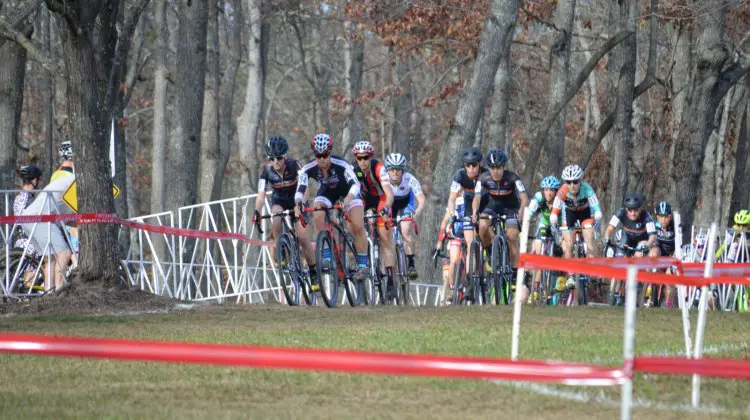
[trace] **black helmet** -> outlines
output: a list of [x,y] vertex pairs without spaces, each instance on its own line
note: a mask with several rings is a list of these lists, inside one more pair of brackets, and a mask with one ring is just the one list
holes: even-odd
[[17,170],[18,175],[21,177],[24,182],[28,182],[41,177],[43,172],[35,165],[26,165]]
[[264,147],[265,152],[267,156],[272,157],[279,157],[285,155],[288,151],[288,144],[286,139],[280,136],[274,136],[269,138]]
[[499,167],[505,165],[508,161],[508,156],[503,150],[499,149],[493,149],[488,153],[487,160],[487,165],[490,167]]
[[478,147],[470,147],[463,152],[462,158],[463,162],[467,164],[472,163],[478,163],[482,161],[482,153]]
[[632,193],[626,195],[624,199],[624,208],[641,208],[643,205],[643,198],[641,194],[636,193]]
[[656,215],[665,216],[671,214],[672,214],[672,207],[670,203],[666,201],[662,201],[657,204],[655,211]]

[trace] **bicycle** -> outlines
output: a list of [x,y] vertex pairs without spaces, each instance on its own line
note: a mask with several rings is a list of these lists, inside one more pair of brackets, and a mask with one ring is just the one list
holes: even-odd
[[[612,248],[613,252],[612,257],[621,257],[632,258],[637,252],[643,255],[648,255],[648,245],[641,245],[634,247],[624,244],[608,242],[604,248]],[[609,302],[610,306],[622,306],[624,303],[624,281],[613,279],[610,281]],[[641,305],[643,290],[642,284],[638,283],[638,297],[637,301],[639,306]]]
[[[573,296],[574,290],[577,295],[577,300],[579,305],[588,305],[588,292],[590,277],[583,275],[574,275],[576,282],[575,288],[570,289],[560,290],[556,288],[556,293],[553,297],[553,304],[557,305],[562,304],[566,306],[573,306],[574,301]],[[573,258],[583,259],[587,258],[587,246],[583,234],[583,228],[580,223],[580,221],[576,221],[576,224],[572,227],[574,237],[572,245],[572,250]]]
[[[538,304],[550,304],[557,292],[557,287],[558,277],[553,270],[543,270],[538,283],[534,283],[532,291],[529,298],[530,302]],[[556,242],[556,238],[552,234],[548,226],[544,226],[539,228],[538,237],[529,237],[530,240],[538,239],[542,241],[541,251],[540,255],[547,256],[554,256],[554,250]],[[535,280],[534,276],[531,277]]]
[[386,288],[387,276],[381,271],[380,248],[380,238],[378,233],[376,220],[382,217],[380,214],[366,214],[365,218],[368,246],[368,260],[370,277],[365,281],[364,291],[364,300],[367,305],[376,305],[378,302],[386,304]]
[[[464,292],[463,290],[466,279],[466,254],[467,248],[464,238],[460,237],[461,244],[458,258],[454,266],[454,271],[449,274],[448,278],[443,277],[442,296],[442,305],[448,304],[447,294],[449,289],[453,291],[453,296],[451,300],[452,304],[459,305],[463,303]],[[445,259],[450,259],[450,253],[447,248],[451,239],[446,236],[441,242],[440,247],[433,257],[434,263],[434,267],[437,268],[437,260],[439,256]],[[448,225],[446,231],[453,231],[453,227],[458,218],[457,216],[452,216]]]
[[[513,271],[511,264],[508,239],[505,233],[505,227],[506,215],[493,215],[481,214],[478,219],[490,220],[495,233],[492,244],[490,254],[490,269],[488,275],[490,282],[489,286],[486,281],[480,282],[480,297],[482,305],[492,301],[495,305],[510,304],[513,292],[511,285],[514,284]],[[490,295],[488,300],[488,290]]]
[[[313,306],[317,305],[317,294],[312,291],[312,285],[309,270],[303,267],[299,242],[293,227],[297,220],[294,210],[284,210],[274,213],[261,216],[259,220],[281,218],[281,233],[276,241],[276,266],[279,270],[280,282],[284,295],[289,306],[298,306],[300,302],[300,295],[302,295],[306,304]],[[257,225],[259,233],[264,234],[259,221]]]
[[394,284],[397,293],[396,302],[401,305],[408,305],[410,301],[410,280],[407,274],[406,254],[405,253],[401,227],[401,222],[412,221],[415,234],[418,235],[418,230],[417,223],[411,215],[406,216],[398,216],[395,221],[393,241],[396,255],[396,267],[394,267]]
[[[355,249],[353,236],[343,229],[343,220],[348,218],[344,213],[340,204],[336,204],[332,207],[314,208],[304,208],[302,213],[310,213],[320,211],[325,212],[325,228],[317,234],[315,254],[321,295],[327,307],[336,307],[339,296],[339,283],[344,283],[347,300],[352,307],[358,306],[362,303],[364,292],[364,282],[355,280],[354,277],[357,271],[357,254]],[[330,213],[335,210],[337,215],[335,221],[331,218]]]

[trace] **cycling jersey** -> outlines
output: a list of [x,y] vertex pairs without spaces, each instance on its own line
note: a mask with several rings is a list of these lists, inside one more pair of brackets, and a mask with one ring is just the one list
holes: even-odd
[[463,197],[459,196],[456,200],[456,207],[453,214],[456,219],[453,224],[453,228],[452,233],[453,239],[458,240],[458,245],[460,245],[460,239],[464,236],[462,235],[463,229],[463,220],[464,210],[465,206]]
[[[359,181],[362,196],[368,204],[374,202],[376,206],[378,202],[384,196],[383,185],[390,184],[388,173],[383,163],[375,159],[371,159],[370,167],[368,171],[363,171],[356,162],[351,164]],[[373,206],[368,205],[368,208]]]
[[658,245],[661,251],[661,255],[666,256],[670,256],[674,255],[675,249],[675,231],[674,224],[671,219],[665,230],[663,227],[658,221],[655,224],[656,232],[658,241]]
[[638,242],[648,240],[649,236],[656,235],[656,229],[655,224],[649,212],[645,210],[642,210],[637,220],[630,220],[627,216],[627,212],[625,208],[620,208],[612,218],[609,223],[612,227],[617,228],[621,225],[624,234],[627,238],[627,242],[629,246],[634,246],[638,244]]
[[[465,205],[464,210],[464,217],[470,217],[472,213],[472,201],[474,197],[474,192],[476,185],[476,181],[481,175],[489,170],[486,166],[480,166],[477,178],[473,179],[468,176],[466,167],[458,169],[453,179],[450,190],[452,192],[458,192],[463,189],[464,194],[463,195]],[[480,209],[484,207],[487,201],[484,196],[480,205]]]
[[550,216],[550,221],[553,225],[558,223],[558,218],[562,211],[565,210],[562,225],[573,227],[578,221],[583,226],[592,217],[596,219],[601,219],[602,215],[601,207],[597,197],[591,185],[582,181],[577,196],[569,192],[569,184],[562,185],[555,198]]
[[291,209],[294,205],[294,197],[297,186],[297,176],[299,168],[298,162],[293,159],[286,159],[285,167],[282,174],[278,173],[271,164],[266,164],[262,167],[258,183],[258,191],[266,191],[269,186],[273,190],[272,197],[272,205],[279,205],[284,209]]
[[[330,166],[326,174],[319,167],[316,159],[306,165],[299,171],[295,199],[296,202],[301,202],[304,198],[304,194],[307,188],[308,180],[312,179],[316,180],[319,186],[315,201],[330,206],[337,201],[344,198],[349,194],[358,197],[360,193],[360,184],[350,164],[339,157],[330,155]],[[355,198],[350,204],[350,208],[363,203],[359,198]]]
[[63,176],[69,173],[74,174],[74,171],[72,167],[68,166],[59,166],[58,169],[53,172],[50,178],[50,182],[54,181]]
[[496,212],[499,212],[508,209],[518,210],[520,206],[520,202],[518,198],[518,194],[525,192],[525,187],[517,174],[506,170],[499,181],[495,181],[489,172],[482,173],[479,177],[474,190],[475,194],[488,195],[489,197],[487,205],[485,209],[491,209]]
[[392,209],[392,217],[396,217],[400,213],[412,213],[416,210],[415,197],[423,193],[421,185],[415,176],[408,172],[403,172],[400,184],[398,185],[392,185],[393,189],[394,199]]
[[538,211],[540,211],[538,222],[538,226],[549,226],[551,220],[549,220],[552,208],[550,204],[545,200],[542,191],[536,193],[530,201],[528,208],[531,218]]

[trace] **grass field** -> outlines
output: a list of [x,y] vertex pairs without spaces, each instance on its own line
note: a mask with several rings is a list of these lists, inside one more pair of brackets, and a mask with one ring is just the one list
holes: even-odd
[[[619,388],[582,388],[497,382],[253,369],[0,354],[1,381],[0,418],[421,418],[616,418],[619,414]],[[0,319],[0,331],[184,341],[372,350],[398,352],[510,357],[511,307],[493,307],[316,309],[250,305],[246,306],[210,306],[159,314],[103,316],[49,316]],[[576,361],[618,365],[622,356],[622,309],[600,308],[525,308],[522,325],[521,358]],[[701,411],[689,411],[690,377],[639,375],[635,383],[636,410],[633,418],[676,419],[706,418],[707,413],[726,418],[750,418],[750,382],[703,378]],[[637,317],[636,352],[640,354],[676,354],[684,349],[679,311],[643,310]],[[732,313],[709,313],[705,344],[712,357],[750,358],[747,315]]]

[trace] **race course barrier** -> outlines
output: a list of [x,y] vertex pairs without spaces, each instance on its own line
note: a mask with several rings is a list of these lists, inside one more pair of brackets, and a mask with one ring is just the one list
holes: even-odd
[[555,383],[570,385],[610,386],[621,384],[625,377],[621,369],[591,365],[537,361],[512,361],[505,359],[347,351],[313,349],[186,343],[75,337],[62,337],[8,333],[0,335],[0,351],[53,356],[71,356],[128,360],[219,365],[358,373],[449,377],[471,379],[513,380]]

